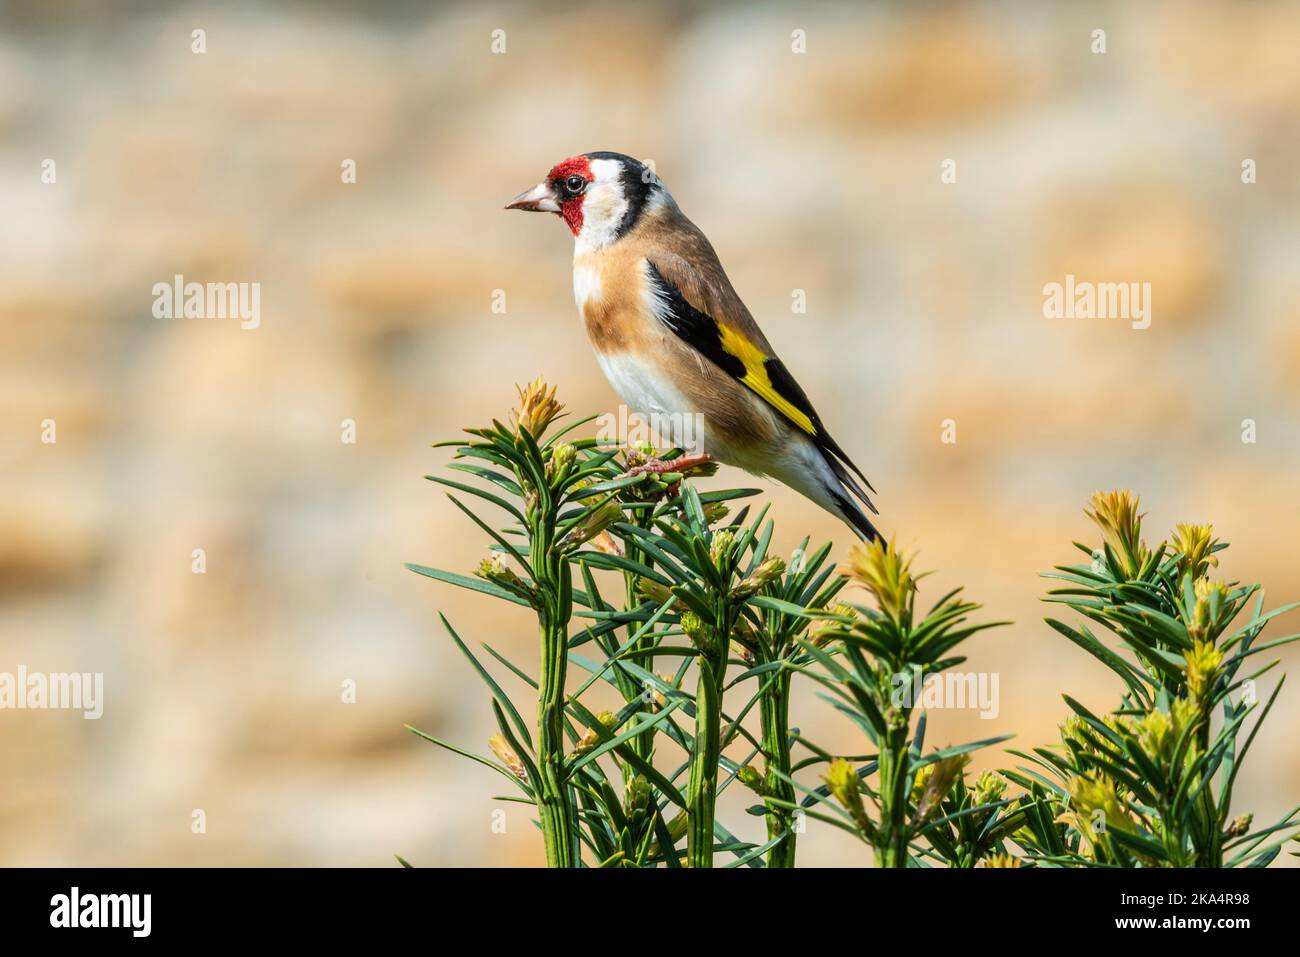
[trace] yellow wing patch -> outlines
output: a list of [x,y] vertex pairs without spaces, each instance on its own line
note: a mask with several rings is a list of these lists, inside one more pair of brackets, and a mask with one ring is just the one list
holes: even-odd
[[717,325],[722,347],[728,353],[741,361],[745,369],[745,375],[740,381],[753,391],[800,429],[813,437],[817,434],[811,418],[778,392],[772,383],[765,364],[768,357],[741,333],[719,321]]

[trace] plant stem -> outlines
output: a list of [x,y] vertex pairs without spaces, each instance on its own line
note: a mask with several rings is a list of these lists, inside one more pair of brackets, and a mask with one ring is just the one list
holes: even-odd
[[875,847],[877,867],[886,868],[904,868],[907,863],[908,838],[906,817],[908,806],[908,795],[906,791],[906,773],[908,758],[908,725],[905,719],[900,726],[891,726],[881,739],[879,763],[881,815]]
[[[634,752],[648,763],[653,761],[655,730],[649,729],[631,740],[630,745]],[[637,581],[639,576],[631,572],[625,572],[627,599],[627,608],[632,609],[642,602],[637,592]],[[633,543],[627,546],[627,558],[653,568],[653,558]],[[652,632],[643,636],[634,646],[637,652],[653,649],[659,641],[658,637]],[[649,528],[651,523],[649,510],[640,510],[632,514],[632,522],[642,528]],[[635,659],[641,667],[650,673],[654,673],[654,656],[648,655],[638,655]],[[633,683],[630,687],[631,695],[625,694],[626,700],[633,700],[634,696],[651,694],[651,688],[637,689]],[[624,779],[630,779],[636,775],[636,770],[631,764],[624,764]],[[628,626],[629,639],[639,626],[640,622],[630,622]]]
[[726,649],[724,645],[716,665],[710,661],[711,655],[702,653],[699,660],[699,678],[696,697],[696,734],[691,758],[687,799],[688,830],[687,865],[693,868],[711,868],[713,863],[714,827],[718,766],[720,758],[721,676],[725,673]]
[[[791,672],[782,670],[762,694],[760,700],[762,728],[762,747],[766,764],[766,788],[770,796],[788,802],[793,802],[795,798],[793,786],[782,775],[789,776],[791,765],[789,726],[788,715]],[[788,831],[784,839],[768,852],[767,863],[769,867],[789,868],[795,865],[796,838],[790,819],[791,812],[779,805],[769,804],[769,812],[766,816],[768,839],[772,840],[784,831]]]
[[564,772],[564,701],[567,666],[568,624],[572,609],[571,569],[554,547],[554,511],[547,507],[534,525],[530,548],[530,564],[539,587],[538,610],[541,666],[539,680],[538,723],[538,761],[541,778],[537,796],[548,866],[559,868],[577,867],[580,863],[576,812]]
[[[1211,787],[1205,787],[1197,799],[1198,808],[1196,812],[1201,819],[1199,829],[1205,838],[1204,846],[1198,847],[1194,866],[1208,868],[1219,868],[1223,867],[1222,832],[1219,810]],[[1210,745],[1211,716],[1209,711],[1202,703],[1201,710],[1201,723],[1196,735],[1201,753],[1205,753]]]

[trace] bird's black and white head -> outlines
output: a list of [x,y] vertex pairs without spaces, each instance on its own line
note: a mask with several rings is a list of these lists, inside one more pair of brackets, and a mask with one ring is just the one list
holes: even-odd
[[671,197],[650,167],[634,158],[614,152],[599,151],[573,156],[555,165],[543,181],[515,197],[505,208],[554,213],[562,217],[574,235],[578,247],[592,249],[608,246],[632,230],[645,214],[662,202],[671,202]]

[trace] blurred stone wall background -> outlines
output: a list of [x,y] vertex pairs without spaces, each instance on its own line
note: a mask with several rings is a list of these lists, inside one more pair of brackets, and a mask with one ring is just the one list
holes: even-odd
[[[404,559],[468,570],[484,552],[484,539],[422,476],[448,459],[428,444],[509,409],[515,383],[544,373],[581,412],[615,407],[576,318],[570,283],[571,240],[557,220],[502,212],[502,203],[570,153],[609,148],[651,159],[686,211],[710,235],[741,294],[878,491],[886,530],[920,551],[930,597],[960,582],[996,616],[1018,622],[973,645],[969,667],[1001,673],[1001,714],[934,713],[931,736],[940,743],[1015,731],[1022,748],[1053,740],[1065,689],[1099,708],[1114,702],[1115,682],[1042,624],[1040,570],[1074,558],[1069,541],[1093,537],[1080,508],[1093,489],[1127,485],[1143,493],[1153,537],[1179,520],[1212,520],[1227,541],[1223,577],[1264,582],[1272,605],[1300,596],[1296,467],[1300,464],[1300,57],[1300,7],[1290,3],[658,4],[45,3],[0,6],[0,669],[104,671],[106,712],[97,723],[68,712],[0,712],[0,864],[391,864],[394,851],[419,864],[537,864],[541,850],[522,807],[509,805],[507,834],[491,833],[495,777],[402,731],[407,722],[480,750],[493,728],[486,697],[435,622],[443,609],[465,635],[531,661],[534,640],[525,616],[409,574]],[[1241,809],[1276,816],[1300,798],[1300,689],[1285,693],[1240,782]],[[1152,283],[1153,324],[1043,318],[1042,286],[1065,277]],[[152,285],[180,273],[188,280],[261,283],[261,324],[152,318]],[[847,546],[846,530],[791,492],[771,490],[784,551],[806,533]],[[856,734],[804,688],[799,724],[822,743],[856,751]],[[814,823],[800,850],[805,863],[863,863],[866,853]],[[206,549],[207,574],[191,573],[192,549]],[[207,834],[190,833],[193,809],[207,812]],[[340,442],[340,422],[357,422],[357,444]],[[792,290],[806,290],[807,314],[791,313]],[[941,443],[942,420],[955,419],[958,442]],[[1107,30],[1107,53],[1090,52],[1095,28]],[[40,442],[44,419],[57,422],[57,444]],[[491,312],[493,289],[507,291],[507,313]],[[1245,158],[1257,161],[1258,183],[1241,182]],[[940,183],[946,158],[957,161],[957,183]],[[207,53],[190,52],[195,28],[206,30]],[[340,703],[344,680],[357,682],[357,703]],[[346,158],[357,161],[355,186],[339,178]],[[1241,442],[1245,418],[1257,421],[1258,442]],[[40,181],[45,158],[56,160],[57,183]],[[806,31],[806,54],[792,53],[792,30]]]

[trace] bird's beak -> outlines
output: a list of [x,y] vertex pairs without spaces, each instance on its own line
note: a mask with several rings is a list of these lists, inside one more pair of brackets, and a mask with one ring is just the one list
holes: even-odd
[[528,211],[538,211],[559,213],[561,209],[558,197],[547,182],[542,182],[518,195],[506,205],[505,209],[518,209]]

